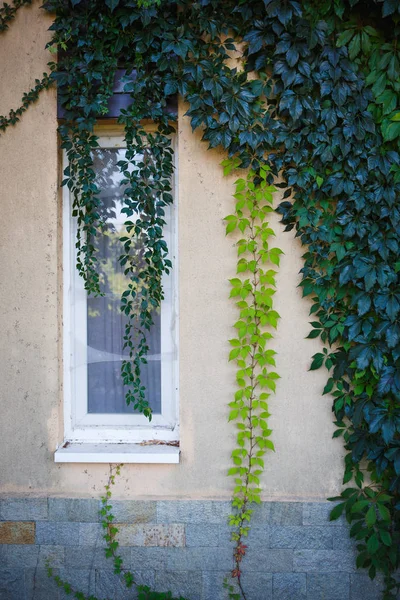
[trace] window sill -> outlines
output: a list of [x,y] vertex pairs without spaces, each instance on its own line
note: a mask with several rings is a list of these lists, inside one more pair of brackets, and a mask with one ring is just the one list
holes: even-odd
[[132,444],[102,443],[76,443],[74,442],[58,448],[55,453],[54,458],[56,463],[126,463],[149,464],[179,464],[180,451],[179,447],[166,445],[148,445]]

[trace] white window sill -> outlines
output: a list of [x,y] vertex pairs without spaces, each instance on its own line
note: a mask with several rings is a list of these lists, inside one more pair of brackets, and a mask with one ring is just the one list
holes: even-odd
[[179,447],[166,445],[151,445],[106,443],[77,443],[73,442],[58,448],[55,453],[54,458],[56,463],[127,463],[150,464],[178,464],[180,452]]

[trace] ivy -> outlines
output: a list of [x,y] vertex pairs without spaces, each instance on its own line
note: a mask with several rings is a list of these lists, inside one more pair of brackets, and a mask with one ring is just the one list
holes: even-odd
[[[269,49],[267,45],[256,52],[247,50],[250,64],[269,64],[275,88],[270,111],[276,120],[275,147],[281,150],[270,156],[271,169],[282,176],[291,198],[279,206],[287,230],[295,229],[306,249],[302,274],[303,295],[312,297],[312,337],[320,336],[326,347],[312,358],[311,370],[325,366],[331,374],[324,392],[333,394],[337,430],[334,435],[343,437],[347,453],[344,484],[354,481],[356,487],[348,487],[338,499],[343,501],[331,516],[336,519],[344,509],[359,551],[357,566],[367,568],[372,579],[379,570],[385,575],[385,598],[395,598],[396,583],[392,575],[399,565],[399,517],[400,465],[398,461],[399,431],[399,357],[398,316],[400,311],[398,274],[395,266],[398,254],[398,162],[397,126],[398,82],[396,46],[397,25],[389,32],[379,16],[379,7],[370,3],[371,11],[360,13],[343,3],[338,14],[337,4],[325,3],[325,21],[311,25],[291,2],[291,15],[273,9],[274,2],[267,2],[268,28],[280,33],[281,41]],[[315,5],[310,2],[307,13],[312,14]]]
[[[131,281],[120,303],[129,320],[124,341],[132,354],[122,367],[128,403],[152,417],[139,376],[147,351],[146,332],[152,325],[152,315],[162,300],[162,277],[171,267],[163,236],[163,210],[172,200],[168,186],[173,169],[172,150],[169,144],[174,118],[166,111],[170,97],[178,93],[188,102],[187,116],[211,148],[223,147],[229,157],[224,169],[247,169],[237,183],[235,212],[227,218],[227,233],[238,230],[243,235],[238,245],[238,276],[232,280],[232,295],[238,301],[239,317],[230,357],[237,365],[238,392],[229,408],[238,433],[231,474],[237,479],[234,495],[234,579],[240,589],[226,581],[231,598],[245,597],[240,571],[252,501],[259,501],[260,459],[270,443],[264,396],[274,388],[273,353],[264,347],[265,326],[275,326],[277,317],[271,306],[274,276],[262,266],[264,259],[277,266],[280,253],[268,246],[266,215],[273,184],[285,192],[278,210],[287,231],[293,231],[304,247],[301,288],[311,302],[311,338],[320,338],[324,348],[312,357],[309,370],[327,367],[328,379],[323,392],[332,395],[337,437],[342,437],[346,451],[344,486],[331,518],[345,514],[358,547],[357,567],[366,568],[373,579],[379,571],[385,576],[384,600],[396,597],[394,574],[400,563],[400,299],[399,273],[400,109],[399,3],[395,0],[251,0],[146,1],[110,0],[103,2],[48,0],[44,7],[55,15],[49,47],[58,53],[58,62],[50,63],[50,81],[56,81],[66,119],[59,129],[70,163],[63,183],[71,189],[78,226],[78,269],[90,294],[101,294],[95,241],[104,224],[91,156],[98,143],[93,131],[96,120],[106,113],[117,68],[126,69],[125,92],[131,95],[131,106],[118,118],[126,131],[127,157],[119,166],[125,178],[128,239],[120,261]],[[139,272],[132,268],[132,257],[141,239],[146,247],[146,258]],[[228,58],[237,47],[242,49],[242,69],[231,68]],[[154,121],[158,132],[149,136],[142,127],[143,120]],[[138,211],[139,219],[134,225],[128,218]]]
[[0,9],[0,33],[5,31],[9,28],[9,23],[14,19],[18,9],[24,5],[28,5],[32,3],[32,0],[14,0],[11,4],[4,2]]
[[50,88],[54,83],[46,72],[41,80],[37,79],[35,81],[35,86],[30,91],[23,94],[21,105],[16,109],[11,109],[7,116],[0,115],[0,130],[4,133],[9,126],[12,126],[19,122],[20,118],[30,105],[34,103],[38,100],[39,96],[42,91]]

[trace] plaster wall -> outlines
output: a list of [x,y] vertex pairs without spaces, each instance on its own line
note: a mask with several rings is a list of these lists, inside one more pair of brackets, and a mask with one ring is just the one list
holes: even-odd
[[[19,124],[0,137],[0,199],[2,212],[0,230],[0,494],[58,495],[72,497],[99,496],[108,472],[107,465],[54,464],[53,453],[62,439],[62,309],[61,234],[60,225],[61,203],[58,187],[58,162],[55,90],[43,93],[38,103],[29,109]],[[236,254],[233,240],[225,237],[223,217],[232,211],[232,178],[222,179],[222,153],[207,150],[198,133],[193,135],[181,104],[178,133],[180,351],[181,461],[180,465],[126,465],[115,494],[122,498],[230,498],[232,481],[225,476],[234,442],[233,427],[227,423],[228,406],[234,387],[234,366],[227,362],[228,340],[232,335],[236,309],[229,299],[229,278],[235,275]],[[273,439],[277,452],[268,454],[263,484],[265,499],[295,500],[322,499],[337,493],[341,483],[343,454],[341,440],[332,440],[331,398],[321,396],[327,373],[308,371],[311,356],[321,348],[318,340],[304,340],[309,331],[309,301],[302,299],[298,286],[302,250],[291,234],[285,234],[274,216],[278,245],[284,250],[275,299],[281,318],[273,347],[277,350],[277,369],[282,377],[270,402]],[[19,105],[21,96],[45,70],[49,56],[44,49],[51,20],[36,6],[21,9],[8,31],[0,36],[0,115]]]

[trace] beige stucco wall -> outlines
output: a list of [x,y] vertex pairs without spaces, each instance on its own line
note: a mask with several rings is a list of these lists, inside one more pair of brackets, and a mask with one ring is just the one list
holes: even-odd
[[[29,109],[19,125],[0,137],[0,253],[0,493],[81,496],[100,495],[108,469],[106,465],[54,464],[53,452],[62,439],[61,323],[62,317],[60,269],[60,202],[57,183],[56,101],[53,91],[44,93],[38,103]],[[120,497],[221,498],[230,497],[232,481],[225,476],[234,439],[232,428],[227,422],[227,406],[234,388],[234,367],[227,362],[228,340],[233,335],[232,324],[236,316],[233,303],[228,300],[229,290],[228,278],[234,276],[236,259],[233,241],[225,237],[223,219],[232,209],[232,180],[223,179],[220,165],[223,155],[206,149],[198,134],[193,135],[181,105],[178,137],[179,153],[179,236],[181,465],[129,465],[124,468],[117,492]],[[329,397],[320,397],[326,376],[324,372],[308,373],[310,356],[320,349],[318,340],[304,340],[309,330],[309,304],[298,289],[301,249],[291,234],[285,234],[274,217],[278,245],[285,251],[278,279],[277,307],[282,317],[274,345],[277,352],[277,369],[281,375],[276,396],[271,398],[271,423],[276,451],[267,456],[263,485],[265,499],[324,498],[337,492],[341,481],[343,452],[340,440],[331,440],[333,428]],[[22,94],[45,69],[49,57],[44,49],[50,21],[39,8],[22,8],[9,31],[0,36],[0,115],[18,105]]]

